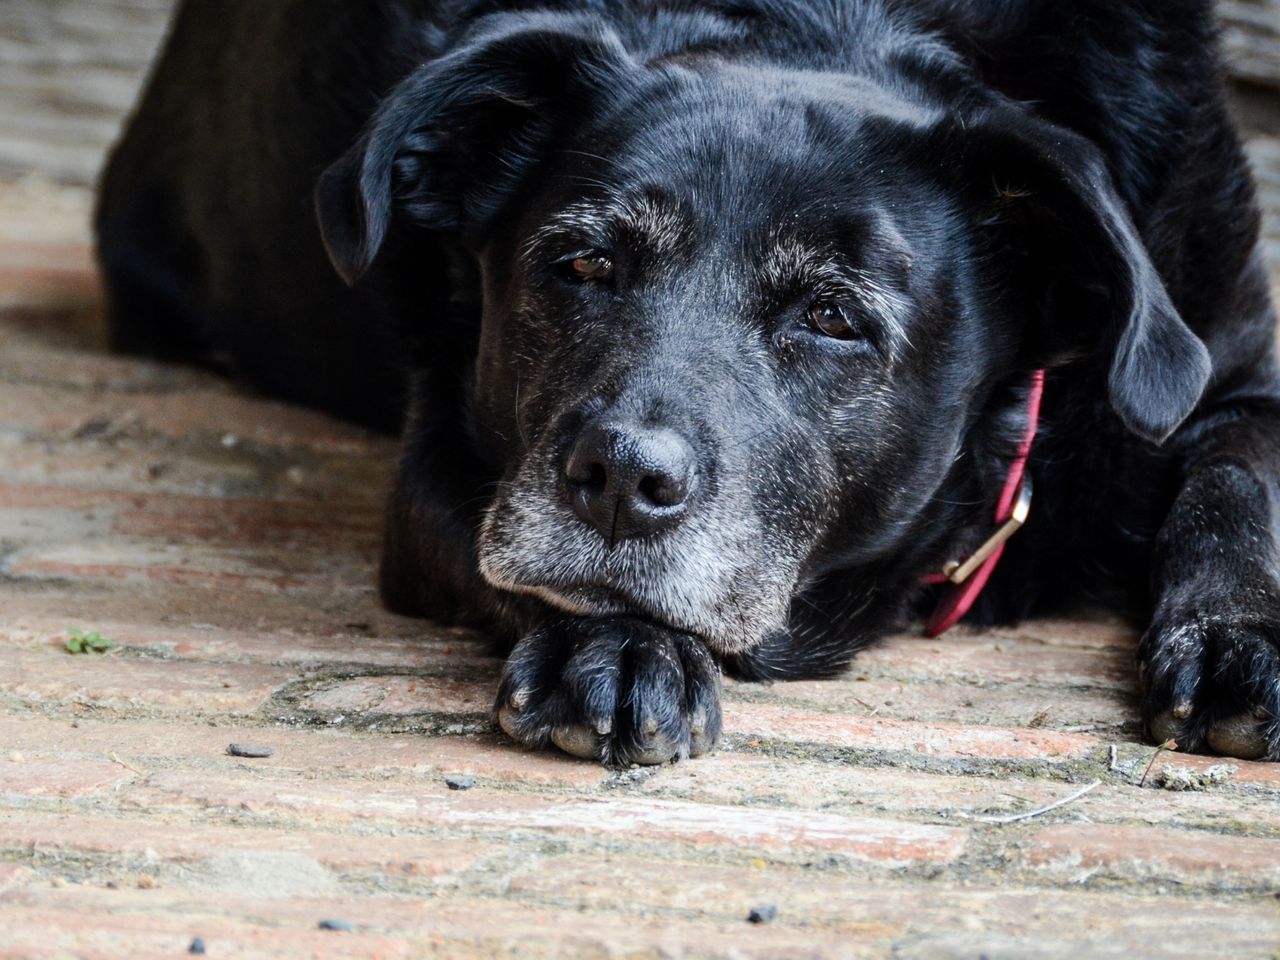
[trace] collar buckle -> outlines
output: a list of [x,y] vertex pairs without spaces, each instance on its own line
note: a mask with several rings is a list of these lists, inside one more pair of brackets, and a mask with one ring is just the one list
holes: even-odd
[[958,586],[968,581],[997,550],[1010,539],[1027,521],[1032,503],[1033,487],[1030,475],[1023,476],[1009,519],[1000,525],[993,535],[965,560],[949,562],[943,569],[943,574],[949,582]]

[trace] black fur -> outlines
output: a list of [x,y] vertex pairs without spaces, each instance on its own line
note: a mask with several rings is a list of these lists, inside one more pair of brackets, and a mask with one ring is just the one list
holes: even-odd
[[[1139,655],[1144,714],[1154,737],[1239,756],[1280,758],[1279,388],[1253,184],[1225,106],[1210,0],[276,0],[185,0],[149,89],[105,177],[97,226],[119,347],[226,366],[265,390],[404,434],[404,457],[390,506],[381,584],[392,609],[483,625],[513,643],[495,714],[516,739],[616,762],[652,762],[709,749],[719,732],[717,667],[752,679],[832,675],[874,637],[937,600],[919,579],[981,542],[1023,425],[1031,371],[1049,369],[1043,423],[1030,463],[1037,501],[970,620],[992,624],[1095,600],[1126,607],[1149,624]],[[650,481],[644,511],[610,527],[598,501],[625,470]],[[678,484],[648,460],[657,438],[673,438],[694,462]],[[606,460],[565,467],[586,428]]]

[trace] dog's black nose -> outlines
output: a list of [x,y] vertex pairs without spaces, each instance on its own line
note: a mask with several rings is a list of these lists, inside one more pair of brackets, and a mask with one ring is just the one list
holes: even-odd
[[564,470],[571,504],[576,514],[597,529],[612,544],[622,540],[653,535],[676,524],[685,513],[696,479],[695,453],[688,442],[672,429],[614,422],[588,426],[577,439],[566,460]]

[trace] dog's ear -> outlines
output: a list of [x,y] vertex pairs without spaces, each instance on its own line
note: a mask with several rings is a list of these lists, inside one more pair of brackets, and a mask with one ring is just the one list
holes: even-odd
[[1101,151],[1083,138],[1012,108],[992,112],[965,126],[963,135],[970,187],[984,193],[989,226],[999,237],[997,257],[1005,263],[1005,286],[1024,291],[1024,307],[1034,315],[1031,334],[1038,363],[1049,365],[1075,356],[1110,352],[1108,384],[1110,404],[1130,431],[1155,443],[1164,442],[1197,406],[1212,373],[1208,349],[1182,320],[1117,190]]
[[335,268],[348,284],[354,283],[368,270],[384,240],[395,210],[415,224],[433,230],[466,232],[484,228],[566,125],[584,116],[594,103],[619,94],[631,62],[618,37],[585,20],[561,13],[495,14],[481,31],[447,55],[420,68],[399,84],[375,113],[359,141],[321,176],[314,195],[322,237]]

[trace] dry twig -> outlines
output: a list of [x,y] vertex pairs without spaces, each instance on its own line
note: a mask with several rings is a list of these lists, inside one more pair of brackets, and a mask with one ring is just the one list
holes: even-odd
[[1158,746],[1144,771],[1139,783],[1137,784],[1139,788],[1144,787],[1150,772],[1161,752],[1168,750],[1177,750],[1177,743],[1174,739],[1170,739]]
[[137,767],[122,759],[113,751],[107,755],[110,761],[141,776],[149,776],[148,772]]
[[1094,781],[1070,796],[1035,810],[1005,817],[979,818],[982,822],[1003,825],[1037,817],[1076,801],[1101,785],[1101,781]]

